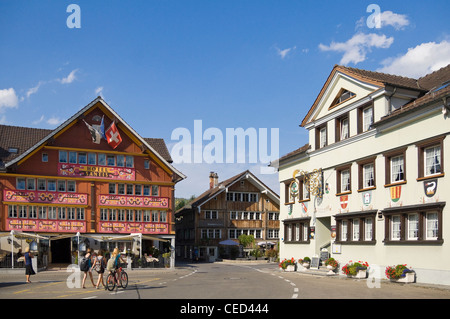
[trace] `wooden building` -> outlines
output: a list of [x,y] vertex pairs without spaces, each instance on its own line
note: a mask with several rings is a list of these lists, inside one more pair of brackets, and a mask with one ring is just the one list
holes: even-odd
[[279,231],[279,196],[269,188],[248,170],[219,183],[217,173],[211,172],[209,189],[176,212],[176,247],[177,257],[189,259],[193,259],[197,256],[200,260],[213,261],[220,257],[219,247],[235,243],[238,246],[238,237],[242,234],[254,236],[257,245],[261,247],[277,247]]
[[[45,255],[49,262],[64,263],[74,262],[70,257],[77,248],[73,238],[78,234],[87,238],[117,238],[132,234],[141,234],[139,244],[121,243],[119,249],[136,249],[141,254],[152,246],[165,242],[174,244],[175,231],[173,221],[174,185],[186,177],[171,165],[172,160],[163,139],[143,138],[116,113],[102,98],[98,97],[54,130],[0,125],[0,231],[5,237],[8,233],[37,234],[49,239],[40,254]],[[9,249],[2,243],[1,252]]]

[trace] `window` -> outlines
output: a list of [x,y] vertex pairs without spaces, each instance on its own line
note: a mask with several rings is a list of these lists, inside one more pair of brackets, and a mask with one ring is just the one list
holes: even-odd
[[[293,243],[305,243],[305,244],[309,243],[309,235],[310,217],[304,218],[289,220],[284,222],[284,241],[286,244]],[[260,236],[262,235],[259,232],[256,233]]]
[[15,205],[8,205],[8,217],[11,218],[17,218],[18,214],[17,216],[17,206]]
[[42,153],[42,162],[48,162],[48,154],[46,153]]
[[117,210],[115,209],[109,209],[109,221],[117,221]]
[[27,179],[27,190],[35,190],[36,188],[35,183],[36,183],[35,179]]
[[27,206],[20,205],[19,208],[19,218],[27,218]]
[[397,215],[391,217],[391,240],[400,240],[401,236],[401,217]]
[[120,195],[125,195],[125,184],[118,184],[117,187],[117,193]]
[[159,194],[159,186],[157,185],[153,185],[151,186],[152,190],[152,194],[150,195],[154,196],[158,196]]
[[88,164],[91,165],[96,165],[96,154],[94,153],[88,153]]
[[299,197],[299,201],[305,201],[310,200],[310,193],[308,185],[305,182],[305,178],[304,178],[300,180],[300,185],[299,190],[300,192]]
[[76,209],[73,207],[68,207],[67,210],[67,216],[69,220],[75,220],[76,218]]
[[71,152],[73,151],[69,152],[69,163],[73,164],[77,164],[77,152]]
[[125,165],[125,159],[124,155],[117,155],[116,159],[117,161],[117,166],[122,167],[126,166]]
[[67,155],[67,151],[59,151],[59,163],[67,163],[68,159]]
[[150,161],[148,160],[144,160],[144,169],[150,169]]
[[144,222],[150,222],[151,218],[151,212],[148,210],[144,210],[144,217],[143,215]]
[[143,188],[143,195],[146,196],[150,196],[150,186],[148,185],[144,185]]
[[359,191],[376,187],[376,181],[375,176],[376,178],[375,165],[375,157],[371,157],[373,158],[366,159],[358,162],[358,169],[359,173],[358,180],[358,187]]
[[319,149],[325,147],[327,144],[327,128],[326,124],[316,129],[316,149]]
[[140,196],[142,195],[142,186],[140,185],[135,185],[135,195]]
[[418,147],[418,174],[419,180],[423,178],[434,177],[438,177],[443,176],[444,172],[443,149],[444,144],[443,143],[445,136],[441,136],[415,145]]
[[29,218],[33,219],[37,219],[37,207],[35,206],[29,206]]
[[109,183],[109,194],[116,194],[116,184],[112,183]]
[[335,216],[336,222],[336,241],[339,243],[365,245],[371,245],[375,244],[375,240],[374,236],[375,232],[375,223],[373,222],[378,211],[374,210],[369,211],[339,214]]
[[48,180],[47,183],[47,190],[51,192],[56,192],[56,181],[54,180]]
[[371,103],[370,105],[366,105],[358,109],[357,115],[358,117],[358,134],[363,133],[369,130],[374,121],[374,117],[373,113],[374,113],[373,105]]
[[65,192],[66,190],[66,182],[63,180],[58,180],[57,183],[57,188],[59,192]]
[[100,209],[100,220],[103,221],[107,221],[108,219],[108,210],[106,209],[102,209],[104,208]]
[[336,142],[343,140],[344,140],[350,137],[349,118],[348,114],[345,115],[337,119],[336,120],[336,125],[335,136]]
[[439,223],[438,218],[438,213],[434,212],[431,212],[426,214],[426,239],[429,240],[434,240],[438,239],[438,227]]
[[38,209],[39,219],[47,219],[47,210],[45,206],[39,206]]
[[368,131],[373,123],[373,107],[368,107],[364,109],[363,110],[363,132]]
[[129,195],[133,195],[134,193],[133,188],[134,190],[134,188],[133,184],[127,184],[126,187],[126,194]]
[[107,155],[107,166],[115,166],[115,156],[113,155]]
[[330,109],[346,101],[355,96],[355,94],[354,93],[342,88],[332,103],[329,109]]
[[385,217],[385,244],[407,244],[413,242],[417,244],[443,244],[442,231],[442,212],[446,202],[436,202],[424,204],[399,207],[387,208],[382,212]]
[[67,181],[67,191],[70,192],[76,192],[76,182],[74,181]]
[[440,146],[433,146],[435,147],[430,147],[425,149],[424,153],[425,159],[425,164],[424,168],[425,172],[425,176],[428,176],[441,173],[441,151]]
[[132,156],[127,155],[126,158],[126,167],[129,168],[133,168],[134,166],[134,157]]
[[167,222],[167,212],[163,211],[161,211],[160,214],[160,222],[164,222],[163,223]]
[[418,214],[409,214],[408,217],[408,240],[417,240],[419,236],[419,219]]
[[45,191],[46,189],[46,180],[44,179],[38,179],[37,182],[37,190],[41,191]]
[[142,220],[142,210],[136,210],[135,213],[135,222],[141,222]]
[[101,153],[99,154],[98,155],[98,165],[102,166],[106,166],[106,155]]
[[57,217],[57,208],[55,207],[48,207],[48,218],[51,219],[56,219]]
[[158,222],[159,220],[159,212],[157,211],[152,211],[152,222]]
[[66,211],[65,207],[59,207],[57,208],[58,212],[58,219],[63,220],[67,219],[66,218]]
[[26,184],[26,179],[24,178],[17,178],[16,183],[16,189],[19,190],[25,190]]
[[218,215],[217,211],[205,211],[205,219],[218,219]]
[[78,156],[78,163],[81,164],[87,164],[87,154],[85,153],[79,153]]
[[391,172],[390,179],[391,183],[400,182],[404,181],[405,179],[405,171],[404,158],[403,154],[398,156],[392,157],[390,160],[390,166]]
[[344,193],[348,193],[351,192],[351,165],[339,168],[336,169],[337,175],[337,195]]

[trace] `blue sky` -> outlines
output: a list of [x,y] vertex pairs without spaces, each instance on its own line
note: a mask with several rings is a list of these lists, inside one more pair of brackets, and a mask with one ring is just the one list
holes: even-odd
[[[450,63],[449,1],[342,1],[218,0],[74,1],[26,1],[0,0],[0,124],[54,128],[100,94],[142,137],[163,137],[171,150],[178,140],[171,140],[172,131],[181,127],[194,132],[194,120],[202,120],[203,129],[217,128],[225,133],[226,128],[279,128],[279,156],[283,155],[307,143],[307,132],[299,126],[335,64],[414,77],[418,77]],[[259,175],[260,164],[204,164],[174,163],[177,168],[189,177],[177,185],[177,196],[198,195],[208,187],[209,171],[218,171],[220,181],[249,168],[268,185],[279,193],[277,175]],[[70,4],[80,5],[81,28],[69,28],[65,22],[72,12],[65,12]],[[366,9],[372,2],[381,8],[381,28],[368,28],[367,19],[372,13]]]

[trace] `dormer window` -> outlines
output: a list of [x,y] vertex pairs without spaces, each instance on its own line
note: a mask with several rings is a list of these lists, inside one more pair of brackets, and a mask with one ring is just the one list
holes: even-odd
[[9,147],[8,150],[9,153],[13,154],[17,154],[19,150],[18,149],[18,148],[13,147]]
[[332,108],[350,99],[355,96],[356,96],[356,94],[345,89],[341,89],[336,97],[333,101],[330,107],[331,108]]

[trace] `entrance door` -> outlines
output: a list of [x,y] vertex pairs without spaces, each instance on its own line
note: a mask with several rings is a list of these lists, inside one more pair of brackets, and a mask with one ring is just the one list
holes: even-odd
[[61,263],[70,264],[71,262],[71,246],[70,244],[71,238],[62,238],[64,239],[60,239],[51,241],[52,264],[53,263]]

